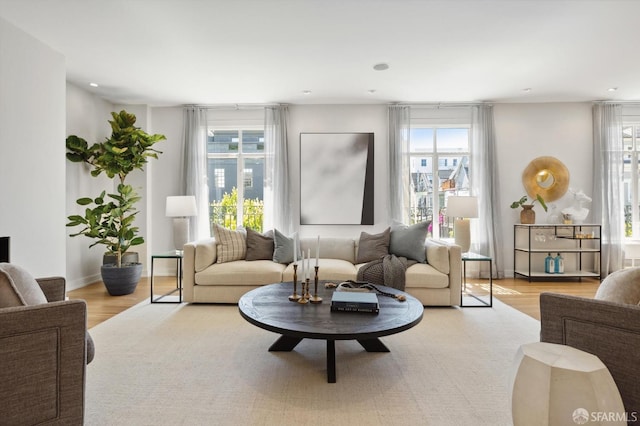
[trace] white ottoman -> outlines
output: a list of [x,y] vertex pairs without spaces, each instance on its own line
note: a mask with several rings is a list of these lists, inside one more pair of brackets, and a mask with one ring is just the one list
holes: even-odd
[[619,391],[611,375],[605,365],[596,356],[569,346],[540,342],[521,345],[517,352],[511,374],[511,403],[514,426],[531,425],[568,425],[572,426],[584,424],[595,425],[626,425],[625,411]]

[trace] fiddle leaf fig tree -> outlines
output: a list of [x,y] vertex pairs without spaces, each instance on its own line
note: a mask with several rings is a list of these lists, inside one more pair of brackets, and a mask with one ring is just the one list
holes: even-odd
[[116,255],[116,267],[121,267],[122,256],[130,247],[142,244],[145,239],[138,234],[139,228],[132,224],[138,211],[134,205],[142,199],[135,191],[131,185],[125,184],[126,177],[134,170],[142,170],[149,158],[157,158],[161,152],[154,149],[153,144],[166,139],[164,135],[156,134],[150,135],[135,125],[136,116],[123,110],[118,113],[112,112],[112,118],[109,122],[112,130],[111,136],[104,141],[89,146],[86,140],[75,135],[68,136],[66,140],[67,159],[72,162],[83,162],[92,166],[91,175],[95,177],[104,172],[111,179],[117,178],[119,182],[114,193],[107,194],[104,190],[97,198],[81,197],[75,203],[86,207],[83,215],[69,215],[67,227],[84,226],[79,232],[69,235],[73,237],[82,235],[96,240],[89,247],[101,244],[106,246],[107,252]]

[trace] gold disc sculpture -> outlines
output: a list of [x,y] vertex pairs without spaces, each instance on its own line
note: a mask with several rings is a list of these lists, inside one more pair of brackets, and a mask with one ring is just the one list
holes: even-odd
[[554,157],[548,156],[543,156],[534,159],[528,165],[523,172],[522,177],[522,182],[529,197],[535,199],[537,195],[541,196],[545,202],[549,202],[554,201],[562,197],[566,192],[569,186],[569,171],[563,163]]

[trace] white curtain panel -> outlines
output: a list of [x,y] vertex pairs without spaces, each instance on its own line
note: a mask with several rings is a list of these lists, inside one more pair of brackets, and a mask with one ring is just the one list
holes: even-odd
[[[478,208],[479,218],[472,228],[472,251],[492,257],[494,278],[504,278],[503,249],[504,242],[501,229],[500,192],[497,161],[495,151],[495,141],[493,105],[476,105],[471,107],[472,118],[471,129],[471,141],[472,193],[478,197]],[[487,267],[487,271],[481,270],[479,274],[488,276],[489,272]]]
[[602,269],[601,273],[605,276],[623,267],[623,248],[624,224],[621,213],[624,209],[623,194],[623,153],[622,130],[622,106],[618,104],[596,103],[593,107],[593,167],[594,171],[593,188],[593,214],[594,222],[602,225],[602,248],[601,261]]
[[288,106],[283,106],[265,107],[265,172],[264,201],[265,209],[263,226],[265,230],[276,228],[286,235],[290,235],[294,229],[292,221],[291,191],[289,178],[288,145],[287,125],[288,119]]
[[409,211],[410,189],[409,163],[409,148],[410,110],[409,106],[392,105],[388,107],[389,133],[389,204],[390,208],[389,215],[391,222],[395,221],[401,223],[408,224],[410,219]]
[[183,187],[184,195],[191,195],[195,196],[198,215],[190,218],[190,241],[211,237],[211,231],[209,221],[209,206],[207,176],[207,109],[195,106],[188,106],[184,108],[183,169]]

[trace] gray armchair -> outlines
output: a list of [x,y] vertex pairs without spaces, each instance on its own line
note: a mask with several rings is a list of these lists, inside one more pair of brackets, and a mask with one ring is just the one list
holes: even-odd
[[81,300],[65,301],[65,278],[47,278],[37,280],[48,302],[34,305],[0,308],[0,402],[0,424],[27,425],[44,423],[67,424],[83,424],[84,414],[84,398],[87,351],[89,346],[89,359],[93,356],[92,343],[86,332],[86,303]]
[[598,356],[609,370],[620,392],[627,413],[640,413],[640,306],[552,293],[541,293],[540,298],[541,328],[541,341],[571,346]]

